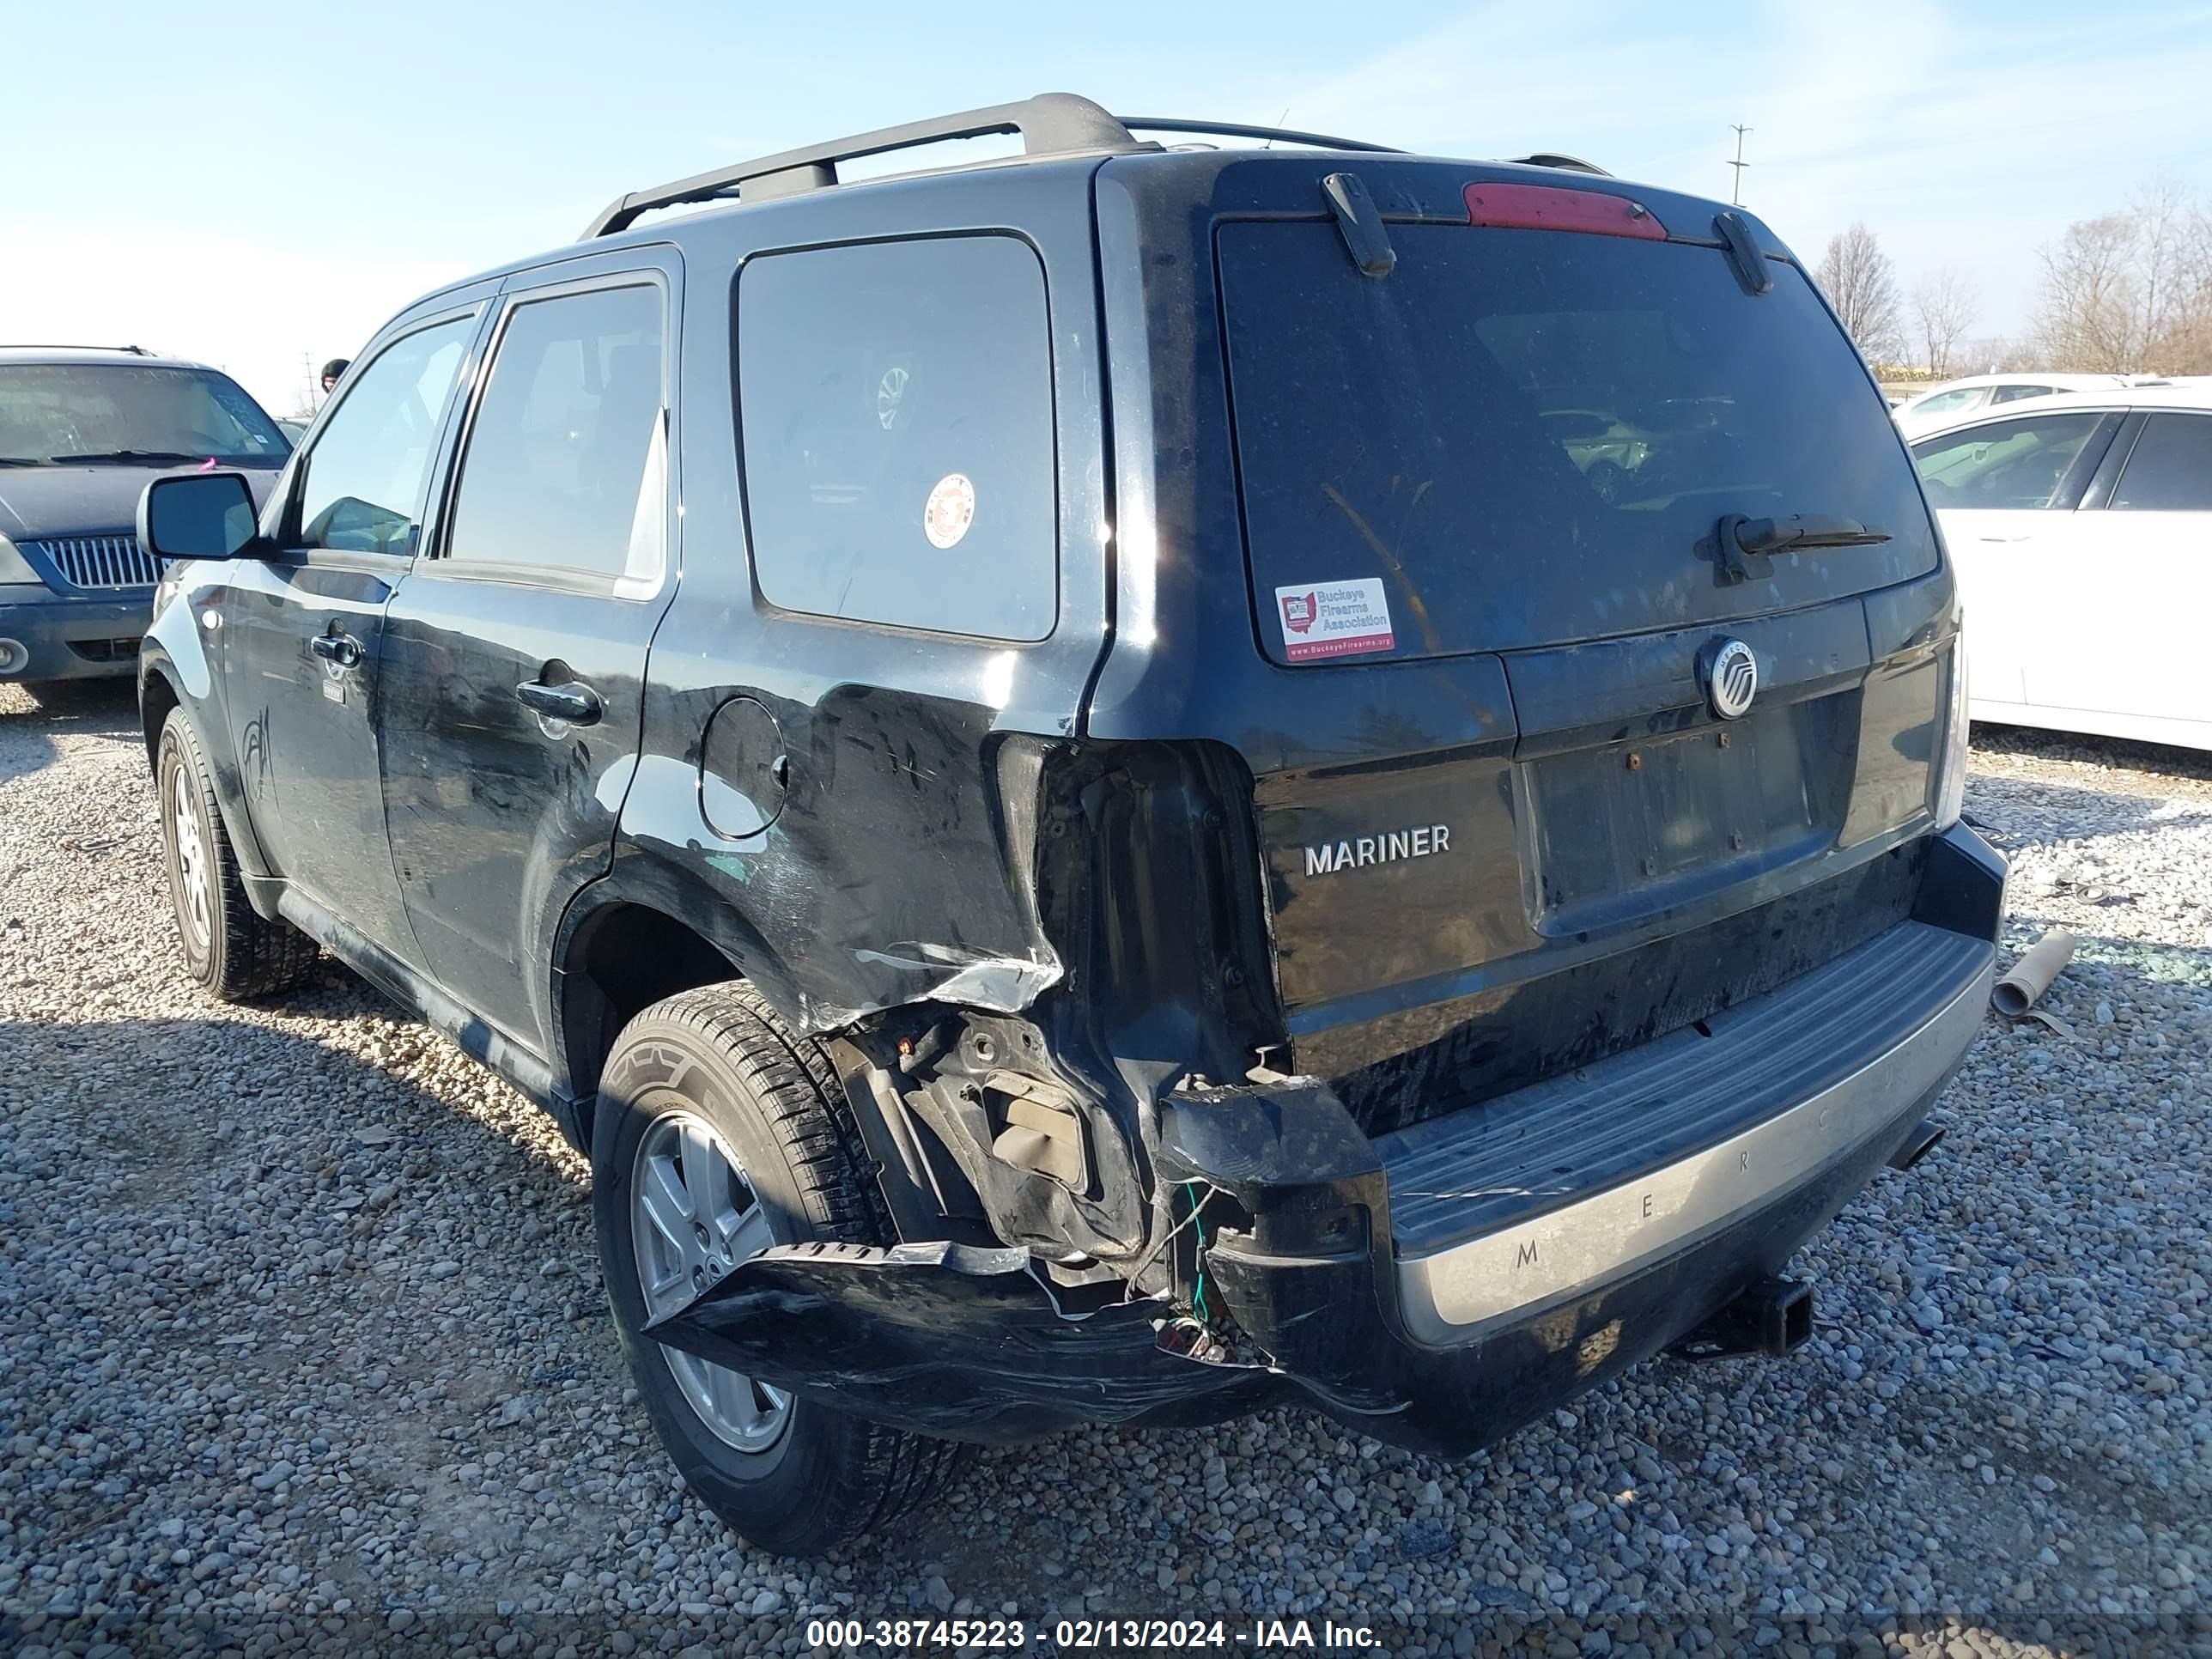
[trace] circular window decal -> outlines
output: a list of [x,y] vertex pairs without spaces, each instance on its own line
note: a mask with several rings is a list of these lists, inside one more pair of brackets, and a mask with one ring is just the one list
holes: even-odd
[[953,472],[940,479],[930,491],[924,510],[924,530],[931,544],[939,550],[950,550],[963,538],[973,521],[975,509],[975,487],[966,475]]

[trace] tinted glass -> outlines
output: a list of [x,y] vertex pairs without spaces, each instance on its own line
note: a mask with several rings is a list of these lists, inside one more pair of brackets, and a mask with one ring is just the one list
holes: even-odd
[[1057,608],[1056,486],[1048,326],[1042,268],[1030,249],[1009,237],[984,236],[876,244],[770,256],[747,264],[738,288],[738,360],[745,487],[757,580],[769,602],[793,611],[1004,639],[1036,640],[1051,633]]
[[298,546],[411,555],[421,513],[425,481],[441,420],[477,321],[472,316],[440,324],[400,338],[352,375],[343,399],[328,416],[305,459],[297,499]]
[[2150,416],[2132,450],[2110,503],[2111,508],[2144,511],[2212,511],[2212,416],[2158,412]]
[[665,490],[643,491],[649,461],[656,458],[663,397],[662,300],[659,287],[644,285],[588,291],[517,306],[503,330],[463,457],[447,553],[452,559],[568,571],[608,578],[654,579]]
[[1992,404],[2000,404],[2050,394],[2056,389],[2048,386],[2031,385],[1997,387],[1992,397]]
[[[1718,250],[1605,235],[1439,225],[1391,226],[1399,264],[1385,281],[1361,276],[1333,223],[1231,223],[1218,234],[1242,482],[1263,644],[1281,661],[1297,660],[1350,626],[1358,657],[1425,656],[1564,642],[1786,608],[1890,584],[1934,568],[1935,538],[1887,408],[1845,338],[1799,271],[1777,263],[1770,292],[1750,295]],[[1889,542],[1842,556],[1775,561],[1772,579],[1725,586],[1717,579],[1716,526],[1729,514],[1838,515],[1889,531]],[[1352,622],[1332,629],[1332,599],[1352,605]]]
[[2106,418],[2097,412],[2066,412],[1993,421],[1918,442],[1911,449],[1931,506],[1942,509],[2016,509],[2048,507],[2057,497],[2082,451]]
[[1933,395],[1915,404],[1911,412],[1917,416],[1936,415],[1963,410],[1976,402],[1984,393],[1984,388],[1965,388]]
[[112,464],[129,460],[131,451],[170,462],[212,459],[225,465],[281,467],[292,446],[252,398],[228,377],[209,370],[104,364],[12,364],[0,367],[0,460],[66,465],[88,456]]

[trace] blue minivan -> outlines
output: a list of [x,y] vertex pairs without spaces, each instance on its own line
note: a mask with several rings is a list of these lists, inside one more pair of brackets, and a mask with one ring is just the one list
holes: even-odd
[[201,364],[157,356],[140,348],[0,347],[0,682],[39,682],[132,674],[150,611],[159,568],[133,530],[137,503],[149,473],[212,465],[242,471],[259,499],[289,457],[292,444],[257,402],[230,377]]

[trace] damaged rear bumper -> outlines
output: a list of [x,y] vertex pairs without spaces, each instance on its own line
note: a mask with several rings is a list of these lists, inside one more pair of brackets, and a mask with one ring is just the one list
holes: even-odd
[[847,1245],[781,1246],[747,1261],[698,1300],[647,1328],[647,1336],[865,1418],[917,1431],[984,1443],[1021,1443],[1081,1423],[1188,1425],[1226,1420],[1279,1398],[1278,1380],[1264,1369],[1198,1363],[1159,1345],[1156,1302],[1113,1302],[1084,1315],[1066,1312],[1024,1249],[928,1243],[884,1249]]
[[922,1432],[989,1443],[1020,1443],[1077,1423],[1196,1425],[1284,1402],[1314,1406],[1377,1438],[1428,1453],[1465,1455],[1680,1339],[1780,1266],[1911,1140],[1978,1029],[1993,971],[2003,866],[1976,837],[1956,829],[1941,838],[1919,913],[1865,948],[1692,1031],[1381,1139],[1367,1138],[1327,1087],[1310,1083],[1171,1096],[1161,1107],[1159,1178],[1218,1188],[1250,1224],[1212,1229],[1204,1261],[1214,1299],[1261,1357],[1248,1364],[1180,1352],[1158,1300],[1077,1306],[1038,1274],[1025,1250],[945,1245],[781,1247],[753,1260],[647,1334],[860,1416]]

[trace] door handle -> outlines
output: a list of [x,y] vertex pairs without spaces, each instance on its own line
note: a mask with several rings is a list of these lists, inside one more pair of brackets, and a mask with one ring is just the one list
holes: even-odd
[[539,681],[524,682],[515,688],[515,695],[521,702],[542,716],[572,726],[588,726],[598,722],[604,710],[600,698],[591,687],[579,680],[551,684]]
[[312,637],[309,647],[314,654],[343,668],[356,667],[362,659],[362,647],[359,641],[342,631],[333,631]]
[[2025,542],[2031,539],[2027,534],[2014,536],[2001,536],[1984,535],[1978,538],[1980,542],[1990,544],[2016,544]]

